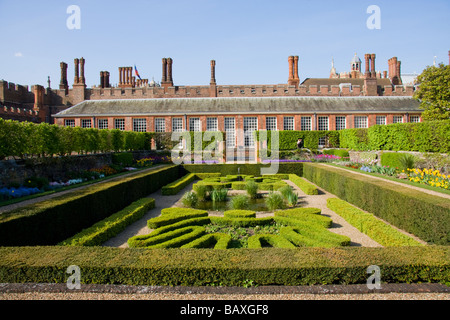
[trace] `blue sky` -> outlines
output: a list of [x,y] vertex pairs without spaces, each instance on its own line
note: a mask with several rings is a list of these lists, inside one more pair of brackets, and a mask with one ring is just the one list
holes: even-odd
[[[68,63],[68,84],[73,85],[74,68],[73,59],[82,57],[86,59],[85,74],[88,87],[99,84],[99,71],[106,70],[112,74],[110,80],[113,85],[118,82],[118,67],[136,65],[142,78],[161,80],[161,57],[173,58],[173,76],[175,85],[208,85],[210,78],[210,59],[216,60],[216,80],[219,85],[254,84],[275,84],[288,83],[288,55],[299,55],[299,74],[301,81],[310,77],[329,77],[332,56],[338,72],[349,71],[350,62],[355,52],[364,61],[364,53],[377,53],[376,70],[388,70],[387,60],[396,55],[402,62],[402,73],[420,72],[436,58],[438,62],[448,63],[448,52],[450,48],[450,0],[415,1],[353,0],[332,1],[292,0],[267,1],[263,0],[218,1],[214,0],[132,1],[75,0],[65,1],[26,1],[0,0],[0,12],[2,48],[0,52],[0,79],[24,85],[47,84],[47,77],[51,76],[52,88],[58,87],[60,79],[60,61]],[[69,30],[65,24],[70,15],[66,12],[68,5],[78,5],[81,11],[81,29]],[[365,23],[370,16],[366,11],[370,5],[378,5],[381,11],[381,30],[369,30]]]

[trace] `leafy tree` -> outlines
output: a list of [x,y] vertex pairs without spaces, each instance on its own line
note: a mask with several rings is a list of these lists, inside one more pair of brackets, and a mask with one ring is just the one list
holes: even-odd
[[422,114],[423,120],[443,120],[450,119],[450,66],[446,66],[442,63],[437,66],[428,66],[418,77],[417,79],[419,86],[413,97],[421,102],[421,107],[425,110]]

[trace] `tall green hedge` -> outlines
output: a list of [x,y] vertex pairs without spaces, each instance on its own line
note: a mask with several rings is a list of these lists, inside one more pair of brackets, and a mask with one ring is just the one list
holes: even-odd
[[0,248],[0,283],[32,282],[37,283],[66,283],[70,275],[65,272],[70,265],[80,266],[80,283],[85,284],[107,284],[177,286],[196,286],[209,285],[242,286],[249,280],[258,285],[278,285],[351,284],[365,284],[368,278],[367,269],[370,265],[376,265],[380,267],[382,283],[450,282],[450,247],[446,246],[393,247],[387,248],[344,247],[336,248],[305,248],[287,249],[273,248],[232,250],[198,249],[128,249],[100,247],[4,247]]
[[427,193],[409,188],[403,188],[388,181],[381,181],[368,176],[362,176],[345,170],[324,165],[325,164],[303,163],[304,177],[327,191],[348,202],[385,220],[401,229],[413,234],[425,241],[433,244],[450,245],[450,202],[445,197],[434,196]]
[[85,188],[73,191],[67,194],[16,209],[11,211],[5,212],[0,215],[0,246],[52,245],[64,240],[99,221],[121,210],[135,201],[157,191],[163,186],[179,178],[179,166],[170,166],[155,170],[141,172],[124,177],[119,180],[102,182]]
[[339,131],[340,148],[346,148],[362,151],[367,150],[383,150],[406,151],[431,152],[439,152],[446,153],[450,152],[450,120],[444,121],[431,121],[419,123],[401,123],[385,125],[375,125],[366,129],[347,129]]
[[[310,149],[318,149],[319,143],[319,138],[328,138],[328,140],[330,147],[339,147],[339,131],[278,131],[279,137],[279,150],[292,150],[297,149],[297,142],[299,138],[302,138],[304,143],[304,147]],[[267,131],[267,143],[268,149],[272,149],[271,135],[270,131]],[[261,132],[256,130],[255,133],[256,141],[259,141]]]
[[153,133],[112,130],[101,130],[93,128],[67,127],[43,123],[37,124],[29,122],[21,122],[10,120],[5,120],[0,118],[0,159],[11,156],[23,158],[34,156],[66,155],[75,152],[80,154],[87,153],[114,151],[137,150],[150,150],[150,141]]

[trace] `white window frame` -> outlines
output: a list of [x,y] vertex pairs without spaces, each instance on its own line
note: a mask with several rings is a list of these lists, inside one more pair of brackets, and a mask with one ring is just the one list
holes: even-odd
[[418,123],[422,122],[420,120],[420,116],[418,115],[410,115],[409,120],[410,123]]
[[200,118],[196,117],[192,117],[194,118],[189,118],[189,131],[196,132],[200,132],[201,130],[201,123]]
[[68,127],[75,127],[75,120],[73,119],[65,119],[64,121],[64,125]]
[[123,118],[118,118],[114,119],[114,128],[117,129],[124,131],[125,129],[125,119]]
[[155,118],[155,132],[165,132],[166,130],[166,123],[165,118]]
[[276,131],[277,129],[277,117],[275,116],[266,116],[266,130],[269,131]]
[[317,122],[318,120],[318,130],[321,131],[328,131],[329,129],[329,120],[328,116],[319,116]]
[[255,142],[254,139],[254,131],[258,130],[258,117],[244,117],[244,146],[247,147],[254,147]]
[[218,131],[218,121],[217,117],[207,117],[207,120],[206,131]]
[[81,119],[81,128],[92,128],[92,120],[90,119]]
[[147,130],[147,120],[144,118],[134,118],[133,121],[133,131],[138,132],[146,132]]
[[312,131],[312,124],[311,117],[309,116],[302,116],[301,119],[301,130],[304,131]]
[[236,145],[236,121],[234,117],[225,117],[224,119],[224,123],[226,135],[226,146],[234,148]]
[[108,119],[98,119],[98,129],[108,129]]
[[368,128],[368,117],[366,116],[354,116],[354,128]]
[[183,130],[183,118],[175,117],[176,118],[172,118],[172,132],[182,132]]
[[403,123],[403,116],[395,115],[393,117],[393,123]]
[[288,131],[293,131],[295,129],[294,122],[294,116],[285,116],[283,119],[283,130]]
[[376,124],[379,125],[386,125],[387,123],[387,121],[386,116],[376,116]]
[[347,125],[346,116],[336,116],[335,119],[335,126],[337,131],[346,129]]

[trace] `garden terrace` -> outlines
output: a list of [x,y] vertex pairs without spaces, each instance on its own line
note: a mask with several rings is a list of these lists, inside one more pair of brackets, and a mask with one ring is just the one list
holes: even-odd
[[[230,239],[220,228],[229,227],[228,222],[233,221],[243,228],[256,228],[250,224],[262,218],[252,213],[236,212],[214,217],[202,210],[194,217],[185,218],[187,212],[175,214],[181,208],[171,208],[153,220],[148,218],[152,230],[167,238],[165,242],[177,239],[166,235],[177,231],[181,237],[196,231],[196,238],[184,242],[183,237],[178,245],[193,248],[112,248],[96,245],[92,247],[57,245],[95,224],[107,219],[119,220],[134,210],[129,207],[133,202],[159,192],[164,187],[192,173],[196,175],[196,180],[209,177],[224,177],[238,173],[259,177],[261,165],[196,165],[170,166],[111,183],[103,182],[81,193],[73,192],[52,202],[42,202],[1,216],[0,228],[9,235],[1,238],[0,282],[67,282],[66,268],[71,264],[81,268],[81,283],[98,283],[140,285],[210,285],[243,286],[248,279],[259,285],[294,285],[366,283],[368,265],[380,266],[383,282],[437,282],[450,283],[450,269],[448,240],[449,204],[437,197],[413,193],[409,198],[407,192],[386,182],[378,183],[364,177],[320,164],[290,163],[280,165],[280,174],[292,175],[318,186],[318,197],[326,190],[343,200],[344,204],[331,204],[337,212],[353,205],[383,218],[395,226],[408,231],[433,245],[398,245],[373,248],[348,246],[345,240],[330,246],[285,248],[287,241],[295,246],[295,241],[307,241],[297,236],[300,229],[309,227],[308,241],[317,241],[313,236],[318,234],[321,242],[330,234],[326,215],[316,213],[302,214],[302,218],[309,216],[323,217],[323,221],[314,223],[322,228],[311,230],[311,225],[293,219],[288,209],[265,216],[268,224],[258,226],[263,233],[256,232],[247,238],[247,248],[241,246],[239,250],[229,249]],[[71,223],[82,219],[85,224],[69,230],[64,224],[67,217]],[[87,218],[106,203],[108,208],[89,222]],[[394,211],[383,204],[384,199],[396,207]],[[331,243],[344,239],[333,233]],[[191,187],[195,181],[186,182],[184,190]],[[277,236],[268,236],[277,226]],[[287,219],[294,220],[288,225],[280,223]],[[163,244],[161,238],[153,243]],[[369,195],[379,200],[368,200]],[[402,222],[406,215],[410,221]],[[208,223],[214,228],[207,230]],[[213,220],[220,223],[212,226]],[[266,248],[267,244],[276,248]]]

